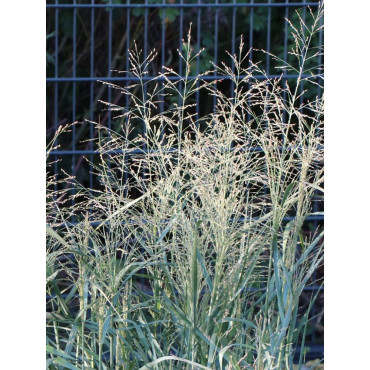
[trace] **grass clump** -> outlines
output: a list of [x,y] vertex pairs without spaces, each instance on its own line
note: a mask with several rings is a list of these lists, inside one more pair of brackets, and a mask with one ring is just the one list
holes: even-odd
[[[201,75],[194,80],[189,78],[191,63],[197,55],[192,52],[189,36],[180,55],[187,67],[185,78],[168,69],[159,75],[165,82],[143,80],[155,53],[143,59],[138,49],[131,52],[131,71],[141,82],[129,87],[111,86],[129,97],[129,107],[107,104],[121,121],[122,131],[112,131],[95,122],[99,134],[96,143],[100,163],[91,163],[101,186],[98,190],[87,189],[67,175],[62,181],[73,185],[62,190],[51,175],[48,182],[47,271],[48,312],[47,317],[47,367],[56,369],[293,369],[293,357],[298,340],[304,340],[310,307],[303,313],[300,309],[300,298],[305,287],[312,282],[312,274],[322,262],[323,232],[314,232],[309,237],[302,234],[303,225],[310,213],[315,192],[322,192],[323,172],[323,99],[317,96],[309,101],[304,99],[304,86],[321,83],[320,66],[312,66],[312,62],[322,51],[311,46],[311,41],[319,31],[323,10],[321,5],[316,13],[311,12],[312,26],[307,27],[301,18],[298,28],[292,27],[295,45],[291,52],[296,58],[296,65],[284,63],[280,66],[299,75],[292,87],[279,79],[270,79],[257,64],[249,61],[242,41],[237,55],[230,55],[234,68],[213,66],[233,83],[233,93],[231,98],[213,83],[204,82]],[[193,95],[203,90],[215,96],[217,102],[212,113],[200,119],[194,112]],[[132,136],[132,132],[140,124],[144,134]],[[162,112],[159,108],[163,101],[170,101]]]

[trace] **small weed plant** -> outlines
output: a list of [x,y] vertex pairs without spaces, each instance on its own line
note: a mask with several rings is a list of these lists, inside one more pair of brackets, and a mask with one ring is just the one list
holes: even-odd
[[[316,12],[310,11],[310,26],[301,19],[297,27],[291,25],[295,43],[290,55],[291,63],[276,58],[282,73],[290,72],[298,76],[295,81],[287,83],[281,78],[269,78],[261,67],[251,61],[242,41],[236,55],[230,55],[232,68],[225,64],[213,68],[233,85],[231,97],[214,83],[204,81],[203,74],[191,79],[192,62],[198,57],[191,49],[190,31],[179,54],[186,66],[184,78],[166,67],[153,81],[144,79],[156,52],[144,59],[137,48],[130,53],[131,72],[140,82],[128,87],[107,84],[128,97],[129,105],[124,107],[106,103],[121,124],[121,130],[110,130],[94,122],[98,135],[95,141],[100,160],[91,164],[100,187],[87,189],[70,176],[47,177],[47,368],[55,369],[293,369],[293,358],[298,341],[304,345],[312,302],[303,312],[299,303],[303,289],[313,282],[312,275],[323,259],[323,233],[317,230],[309,235],[303,233],[303,224],[312,211],[312,200],[323,192],[323,97],[316,96],[305,99],[306,87],[313,84],[316,92],[323,81],[321,67],[312,64],[323,51],[311,42],[321,28],[323,9],[321,4]],[[200,117],[195,113],[193,97],[203,90],[215,97],[216,103],[211,114]],[[68,130],[67,126],[57,131],[57,136]],[[139,125],[143,135],[133,134]],[[48,153],[56,147],[53,141],[48,148]]]

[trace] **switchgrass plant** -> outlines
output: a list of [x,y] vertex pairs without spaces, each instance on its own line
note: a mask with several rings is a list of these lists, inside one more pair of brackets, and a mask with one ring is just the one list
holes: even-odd
[[[295,65],[279,60],[281,68],[299,75],[293,85],[268,77],[259,65],[251,62],[242,42],[236,55],[230,55],[232,66],[214,66],[217,72],[232,82],[233,92],[231,97],[214,84],[202,80],[202,75],[190,80],[192,62],[198,56],[191,48],[190,32],[179,54],[186,66],[185,78],[168,68],[158,75],[165,83],[144,80],[156,52],[144,59],[137,48],[131,52],[131,72],[140,82],[127,88],[108,84],[129,97],[130,106],[122,107],[106,103],[121,122],[121,131],[114,131],[94,122],[99,135],[96,144],[100,162],[91,164],[101,186],[96,190],[86,188],[67,175],[60,181],[73,184],[73,188],[59,190],[54,177],[50,176],[48,184],[47,265],[47,367],[54,369],[293,369],[293,357],[299,340],[304,345],[310,310],[315,298],[303,313],[300,308],[300,298],[305,287],[313,283],[312,276],[323,259],[323,232],[316,231],[309,236],[303,234],[303,224],[310,214],[315,193],[323,193],[323,99],[319,95],[309,101],[305,99],[301,86],[322,84],[321,66],[311,64],[323,51],[310,44],[320,30],[323,8],[321,4],[307,27],[302,18],[297,28],[291,25],[295,43],[291,53],[296,59]],[[217,103],[209,115],[198,118],[194,110],[193,95],[201,89],[215,96]],[[132,136],[132,131],[139,124],[144,134]],[[169,99],[171,103],[161,112],[158,106]]]

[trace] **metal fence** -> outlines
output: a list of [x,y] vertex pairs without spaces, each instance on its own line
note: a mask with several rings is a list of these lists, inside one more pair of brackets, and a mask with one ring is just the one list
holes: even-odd
[[[207,51],[196,60],[195,70],[197,74],[208,68],[210,59],[216,64],[226,59],[225,49],[234,54],[239,44],[239,38],[242,33],[248,48],[263,49],[287,59],[290,40],[288,25],[284,18],[294,18],[296,9],[301,9],[302,17],[306,17],[308,5],[314,9],[319,2],[260,0],[239,1],[211,0],[69,0],[47,1],[47,135],[53,135],[60,124],[88,119],[92,121],[97,120],[111,128],[115,128],[110,111],[103,111],[97,100],[117,103],[123,95],[116,95],[99,81],[113,81],[124,85],[134,82],[136,78],[128,73],[118,74],[112,70],[129,71],[128,49],[132,49],[134,40],[141,46],[145,57],[154,46],[159,55],[146,79],[154,78],[164,65],[171,67],[183,76],[184,66],[176,51],[182,47],[182,42],[192,22],[192,38],[196,51],[205,46]],[[90,167],[83,159],[84,155],[93,163],[95,154],[92,142],[82,143],[80,139],[93,139],[95,134],[93,125],[86,124],[83,129],[72,128],[71,136],[63,144],[63,149],[50,152],[54,158],[64,160],[53,165],[56,174],[62,167],[75,174],[80,182],[93,189],[95,180]],[[322,310],[323,291],[312,311],[313,323],[308,345],[311,349],[310,357],[322,357],[323,348],[322,317],[315,316]],[[261,59],[268,76],[274,77],[274,62],[267,54]],[[324,222],[322,216],[310,216],[308,227],[316,228]],[[199,92],[196,96],[197,113],[202,115]],[[311,293],[320,288],[313,286],[306,290],[308,300]],[[219,78],[216,72],[205,77],[210,80]],[[295,75],[284,74],[283,79],[295,79]],[[318,206],[314,202],[314,212],[319,211]],[[322,45],[322,32],[317,42]],[[254,57],[255,52],[251,52],[250,58]]]

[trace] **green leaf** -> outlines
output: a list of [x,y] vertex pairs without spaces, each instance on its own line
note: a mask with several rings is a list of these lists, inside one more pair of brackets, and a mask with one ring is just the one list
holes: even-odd
[[296,265],[297,267],[301,265],[307,258],[309,254],[316,246],[320,241],[322,238],[324,234],[324,231],[322,231],[306,249],[296,263]]
[[56,32],[55,31],[53,32],[49,33],[51,34],[46,35],[46,40],[54,36]]
[[195,329],[196,325],[197,303],[198,299],[198,269],[197,254],[197,250],[198,228],[201,221],[198,221],[196,224],[194,238],[193,246],[192,261],[191,273],[192,277],[192,284],[193,306],[193,326]]
[[60,243],[68,248],[69,246],[69,244],[54,230],[48,225],[46,225],[46,230],[47,234],[53,238],[59,241]]
[[176,222],[177,216],[176,216],[174,217],[173,217],[161,234],[157,241],[157,245],[158,244],[161,242],[171,229],[174,223]]
[[111,319],[112,307],[109,307],[109,308],[106,313],[103,325],[102,334],[102,343],[104,343],[105,339],[106,336],[108,332],[111,327]]
[[209,289],[212,294],[213,289],[213,285],[212,280],[211,280],[205,265],[203,256],[201,254],[198,248],[196,249],[198,262],[199,262],[204,276]]
[[46,349],[47,353],[49,353],[53,355],[59,356],[67,359],[74,360],[76,360],[73,357],[61,351],[57,350],[57,349],[50,346],[51,345],[46,345]]
[[207,366],[210,368],[213,362],[216,345],[214,344],[217,338],[217,333],[213,333],[211,338],[211,342],[209,346],[209,349],[207,361]]
[[75,322],[72,326],[72,328],[68,339],[66,345],[65,349],[65,353],[68,355],[70,355],[71,352],[73,347],[72,347],[76,336],[78,327],[77,326]]
[[73,365],[69,362],[63,358],[61,357],[57,357],[53,359],[53,363],[61,365],[68,369],[73,370],[80,370],[75,366]]
[[195,366],[195,368],[210,370],[212,370],[211,368],[204,366],[192,361],[184,359],[174,356],[165,356],[158,359],[147,364],[139,369],[140,370],[148,370],[153,368],[153,367],[161,362],[166,361],[171,361],[173,360],[182,362]]
[[289,184],[286,189],[283,196],[281,204],[281,208],[283,208],[284,205],[294,185],[293,181],[292,183]]
[[220,323],[223,322],[239,322],[244,323],[247,327],[251,327],[256,330],[258,329],[256,325],[252,322],[244,319],[235,318],[227,317],[219,321]]

